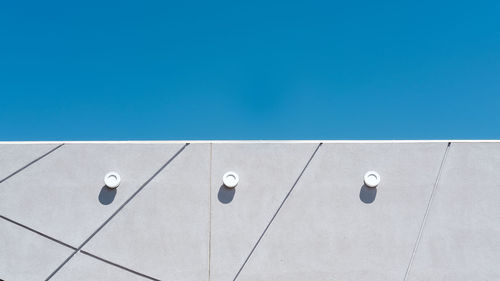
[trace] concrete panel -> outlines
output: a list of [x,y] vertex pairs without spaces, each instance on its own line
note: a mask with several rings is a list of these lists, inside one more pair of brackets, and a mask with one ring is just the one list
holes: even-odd
[[58,146],[54,144],[0,144],[0,182],[13,173],[24,167],[33,161],[40,157],[54,148]]
[[88,252],[134,270],[162,280],[208,280],[209,222],[210,144],[191,144],[143,190],[104,227],[83,249]]
[[[420,144],[325,144],[320,149],[258,246],[239,276],[237,281],[248,280],[338,280],[375,281],[402,280],[406,270],[445,150],[446,143]],[[370,170],[376,170],[381,176],[382,181],[376,189],[371,189],[363,185],[363,175]]]
[[[211,198],[212,202],[211,237],[211,280],[223,281],[233,279],[262,233],[315,150],[318,144],[278,144],[213,144],[212,163]],[[222,177],[224,173],[231,170],[239,174],[240,182],[234,190],[230,190],[222,186]],[[269,278],[265,280],[273,280]]]
[[80,280],[84,281],[88,280],[109,281],[114,281],[118,280],[123,281],[136,281],[152,280],[139,275],[125,270],[81,253],[78,253],[59,271],[50,280],[57,281]]
[[43,237],[17,225],[0,218],[0,280],[17,281],[43,280],[71,254],[73,250],[58,243]]
[[[182,147],[181,144],[66,144],[41,160],[0,185],[0,214],[12,219],[77,248],[88,237],[127,199]],[[105,174],[112,170],[117,171],[121,176],[122,182],[118,188],[114,191],[104,187],[103,179]]]
[[452,143],[429,213],[421,241],[418,248],[413,265],[409,273],[409,280],[452,280],[456,281],[481,280],[500,280],[500,205],[498,200],[500,191],[500,143]]

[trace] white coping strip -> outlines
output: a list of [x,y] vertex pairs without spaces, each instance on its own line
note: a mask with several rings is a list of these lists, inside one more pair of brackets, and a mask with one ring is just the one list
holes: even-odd
[[229,143],[301,143],[367,143],[446,143],[450,142],[455,143],[500,143],[500,140],[182,140],[148,141],[147,140],[141,141],[137,141],[132,141],[0,141],[0,144],[59,144],[63,143],[68,144],[167,144],[190,143],[222,143],[220,144]]

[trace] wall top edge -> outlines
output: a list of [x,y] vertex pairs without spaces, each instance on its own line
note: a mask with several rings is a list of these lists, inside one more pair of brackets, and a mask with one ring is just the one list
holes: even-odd
[[298,143],[296,144],[305,143],[361,143],[359,144],[366,143],[446,143],[450,142],[455,143],[500,143],[500,140],[173,140],[169,141],[0,141],[0,144],[59,144],[63,143],[68,144],[167,144],[190,143],[212,143],[216,144],[233,143]]

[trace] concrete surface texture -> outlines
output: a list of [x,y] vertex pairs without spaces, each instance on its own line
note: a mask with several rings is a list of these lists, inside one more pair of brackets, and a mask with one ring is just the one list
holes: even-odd
[[[195,142],[98,142],[0,143],[0,280],[273,280],[399,280],[500,280],[500,205],[497,200],[500,189],[500,141],[380,141],[346,142],[316,141],[250,142],[199,141]],[[382,179],[378,187],[372,188],[363,185],[363,175],[370,170],[377,171]],[[239,174],[239,183],[233,190],[223,186],[222,177],[228,170]],[[117,189],[104,187],[104,174],[117,171],[122,181]]]

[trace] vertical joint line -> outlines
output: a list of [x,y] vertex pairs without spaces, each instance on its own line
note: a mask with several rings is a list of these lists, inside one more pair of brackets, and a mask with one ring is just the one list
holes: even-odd
[[428,202],[426,208],[422,222],[420,226],[417,238],[410,259],[403,281],[407,280],[418,249],[423,233],[432,203],[435,196],[442,172],[444,166],[446,161],[450,146],[451,146],[451,142],[448,142],[447,146],[444,153],[438,172],[431,194]]
[[210,155],[209,176],[209,224],[209,228],[208,239],[209,237],[208,246],[208,280],[210,281],[211,277],[211,239],[212,241],[211,235],[212,221],[211,223],[212,213],[212,201],[211,203],[212,197],[212,169],[213,149],[213,144],[211,141],[210,146]]

